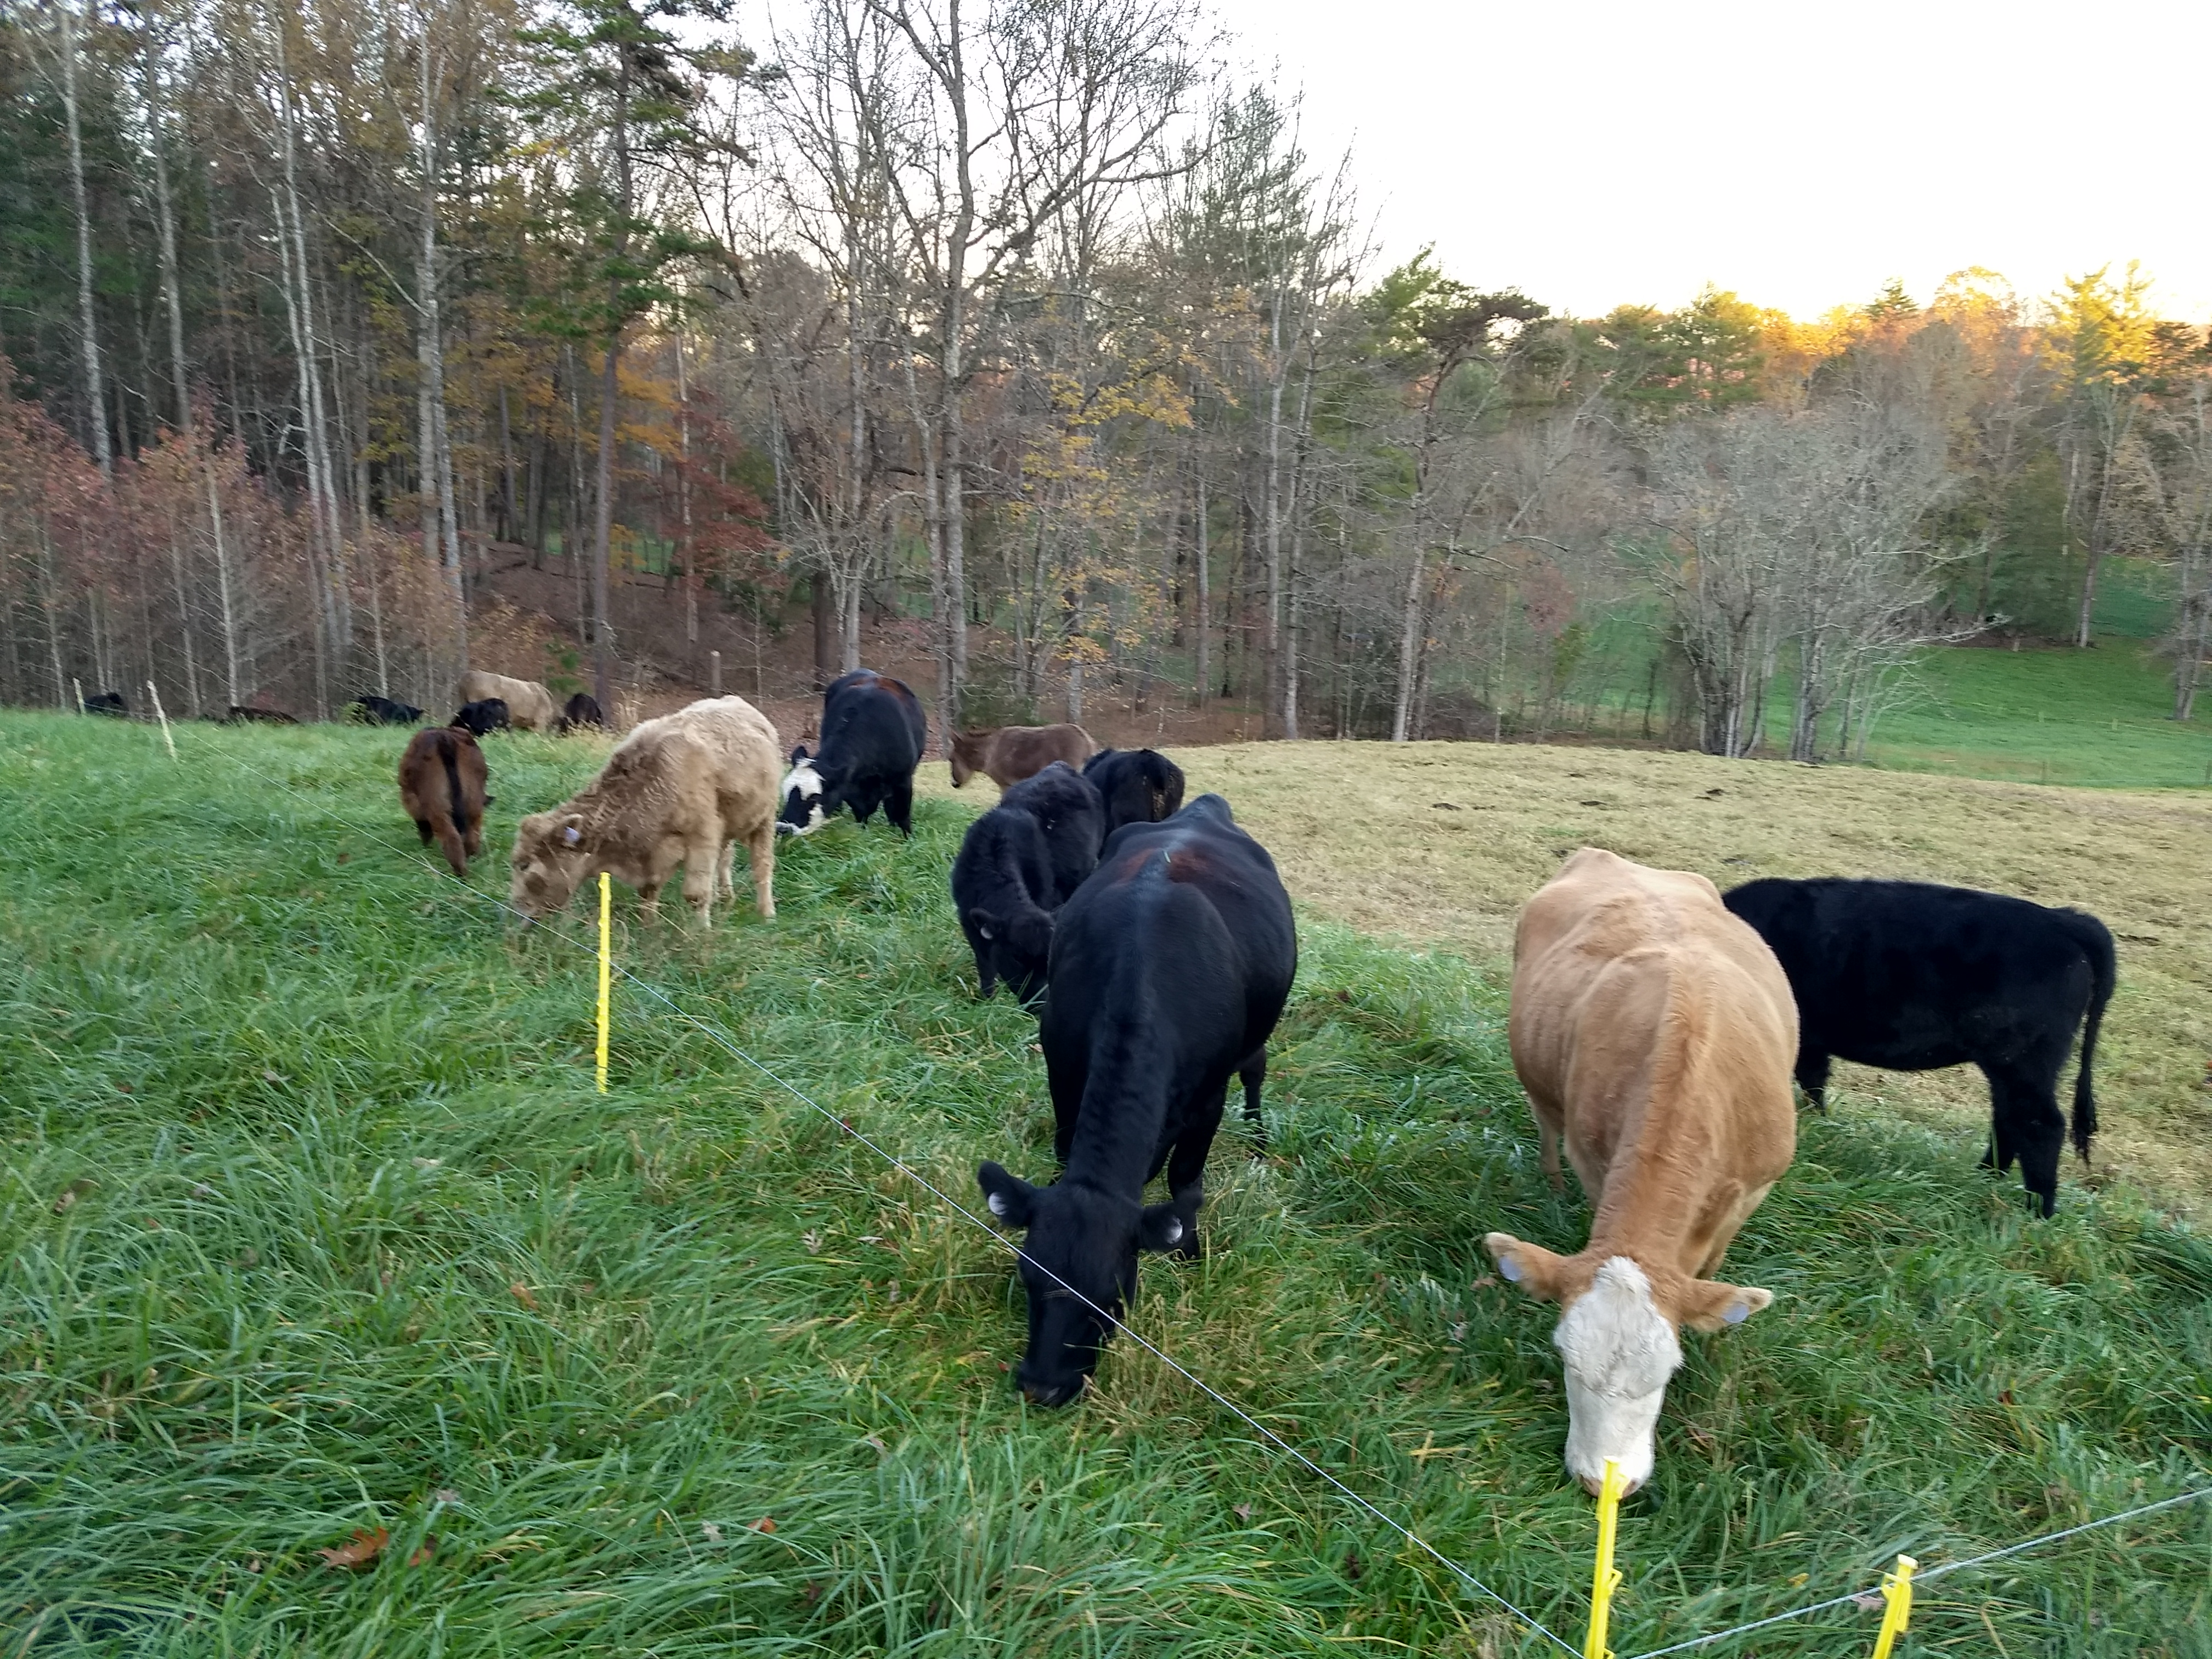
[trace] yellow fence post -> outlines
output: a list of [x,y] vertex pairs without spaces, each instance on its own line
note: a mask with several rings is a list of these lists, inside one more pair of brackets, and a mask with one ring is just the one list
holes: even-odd
[[1589,1628],[1583,1652],[1584,1659],[1613,1659],[1607,1645],[1611,1600],[1623,1577],[1613,1566],[1619,1507],[1622,1493],[1622,1483],[1616,1461],[1607,1459],[1597,1502],[1598,1536]]
[[1873,1659],[1889,1659],[1896,1638],[1908,1628],[1912,1600],[1911,1579],[1917,1565],[1914,1558],[1899,1553],[1893,1571],[1885,1575],[1881,1589],[1887,1603],[1882,1624],[1873,1651]]
[[607,1092],[611,975],[611,897],[610,876],[603,871],[599,877],[599,939],[597,1021],[596,1075],[598,1093]]

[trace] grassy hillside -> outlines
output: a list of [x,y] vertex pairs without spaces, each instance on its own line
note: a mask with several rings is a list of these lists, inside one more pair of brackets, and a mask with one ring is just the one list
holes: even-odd
[[[613,1092],[590,1091],[591,962],[549,932],[511,940],[495,911],[416,856],[389,782],[397,736],[339,730],[180,732],[177,766],[143,728],[15,714],[0,720],[0,950],[21,966],[0,1010],[0,1622],[13,1650],[41,1654],[1514,1655],[1547,1650],[1125,1343],[1077,1408],[1034,1413],[1008,1387],[1023,1316],[1005,1251],[696,1031],[618,990]],[[2121,1191],[2064,1187],[2057,1219],[2037,1224],[1949,1133],[1846,1113],[1807,1122],[1797,1165],[1741,1236],[1729,1271],[1778,1292],[1773,1310],[1692,1349],[1662,1419],[1657,1493],[1624,1516],[1620,1655],[1861,1587],[1900,1548],[1932,1565],[2212,1479],[2212,1245]],[[1197,1263],[1146,1264],[1138,1327],[1578,1645],[1593,1527],[1558,1462],[1565,1416],[1547,1314],[1483,1272],[1477,1241],[1490,1226],[1571,1248],[1587,1214],[1544,1187],[1500,1036],[1502,982],[1458,958],[1384,948],[1306,909],[1301,979],[1276,1050],[1271,1158],[1224,1136]],[[737,908],[711,935],[641,927],[618,900],[623,960],[957,1196],[981,1157],[1046,1174],[1048,1115],[1030,1020],[1004,1001],[978,1006],[941,885],[968,809],[926,801],[914,843],[843,825],[787,852],[774,925]],[[2021,1655],[2212,1655],[2212,1517],[2199,1507],[1931,1583],[1911,1640]],[[494,842],[592,769],[590,746],[495,739]],[[1875,1620],[1849,1607],[1706,1650],[1769,1656],[1863,1652]],[[386,1544],[356,1571],[321,1559],[364,1529]]]

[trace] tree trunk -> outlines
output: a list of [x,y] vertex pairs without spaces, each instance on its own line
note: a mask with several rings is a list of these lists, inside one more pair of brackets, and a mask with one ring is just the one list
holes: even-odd
[[1201,464],[1196,484],[1196,515],[1195,581],[1196,616],[1195,653],[1196,705],[1203,710],[1210,693],[1209,636],[1211,595],[1208,505],[1206,479]]
[[78,88],[76,22],[69,0],[61,0],[58,10],[62,38],[61,58],[63,96],[70,162],[70,189],[76,214],[79,314],[91,450],[103,478],[112,477],[112,457],[106,421],[94,307],[89,211],[85,179]]
[[420,44],[421,221],[416,274],[418,384],[418,489],[422,497],[423,544],[426,559],[445,571],[456,635],[456,671],[465,676],[470,670],[469,628],[465,573],[461,562],[444,416],[443,351],[437,261],[437,190],[439,139],[433,93],[432,52],[427,29]]

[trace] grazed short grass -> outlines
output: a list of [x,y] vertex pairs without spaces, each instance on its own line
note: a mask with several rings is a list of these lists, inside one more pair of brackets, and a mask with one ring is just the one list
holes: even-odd
[[[1094,1398],[1057,1415],[1027,1411],[1006,1384],[1024,1328],[1005,1253],[816,1115],[627,989],[618,994],[613,1092],[590,1090],[591,961],[548,933],[510,939],[496,911],[415,854],[390,782],[393,735],[186,731],[173,767],[143,730],[14,715],[0,721],[0,951],[19,965],[0,1013],[0,1622],[12,1650],[46,1653],[963,1655],[1535,1653],[1539,1646],[1126,1344],[1109,1355]],[[1631,1507],[1613,1645],[1622,1653],[1864,1584],[1900,1548],[1931,1564],[2204,1482],[2212,1411],[2212,1246],[2126,1195],[2069,1190],[2049,1224],[1974,1170],[1962,1134],[1844,1115],[1808,1123],[1797,1166],[1744,1232],[1730,1270],[1781,1299],[1741,1332],[1696,1340],[1661,1428],[1661,1501]],[[1302,975],[1276,1049],[1270,1158],[1229,1132],[1216,1153],[1201,1261],[1148,1264],[1135,1321],[1150,1335],[1557,1629],[1579,1632],[1591,1542],[1590,1510],[1558,1465],[1564,1418],[1547,1316],[1482,1271],[1479,1235],[1493,1225],[1571,1247],[1586,1213],[1541,1182],[1501,1040],[1502,981],[1455,957],[1382,947],[1307,911]],[[913,844],[843,825],[784,851],[774,925],[736,906],[708,937],[617,908],[623,960],[957,1195],[983,1156],[1046,1174],[1048,1116],[1030,1018],[1003,1000],[978,1005],[942,884],[967,809],[927,801]],[[2212,1653],[2212,1517],[2199,1509],[2085,1538],[1930,1587],[1913,1639],[2018,1654]],[[495,739],[493,843],[592,769],[592,749]],[[1862,1652],[1875,1620],[1846,1613],[1718,1650],[1767,1656]],[[374,1564],[347,1572],[319,1557],[364,1528],[390,1534]],[[1277,822],[1296,892],[1309,857]]]

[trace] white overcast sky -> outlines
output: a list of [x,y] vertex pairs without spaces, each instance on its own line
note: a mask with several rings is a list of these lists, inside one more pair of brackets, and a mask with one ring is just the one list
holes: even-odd
[[1215,0],[1237,60],[1303,92],[1304,140],[1316,160],[1352,149],[1352,173],[1389,263],[1433,242],[1447,271],[1483,288],[1516,286],[1556,309],[1591,315],[1627,301],[1673,307],[1710,283],[1804,318],[1870,298],[1893,275],[1923,304],[1948,272],[1975,264],[2001,271],[2024,296],[2047,293],[2063,276],[2140,259],[2166,314],[2207,322],[2212,304],[2212,3],[1956,0],[1812,6],[1780,0],[1576,0],[1486,5],[1431,0]]

